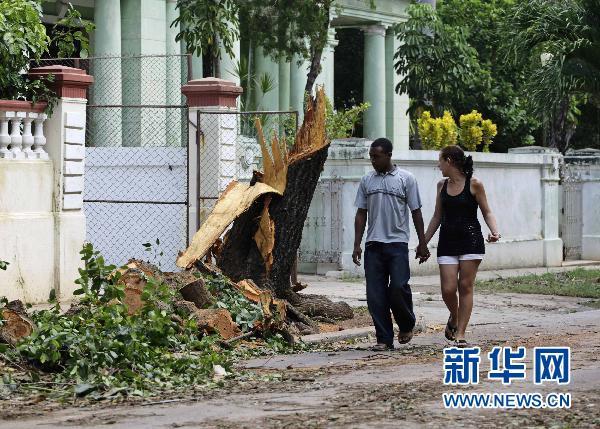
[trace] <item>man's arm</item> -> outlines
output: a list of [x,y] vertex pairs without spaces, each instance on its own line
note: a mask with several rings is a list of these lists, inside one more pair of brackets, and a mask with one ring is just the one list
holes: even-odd
[[427,242],[425,238],[424,223],[421,208],[422,205],[417,182],[414,176],[412,174],[407,177],[406,186],[407,203],[410,210],[411,210],[413,221],[419,242],[416,252],[416,259],[419,259],[419,263],[423,263],[429,258],[430,254],[429,250],[427,248]]
[[355,233],[354,246],[352,257],[354,263],[359,266],[361,265],[361,259],[362,253],[361,244],[367,220],[367,210],[362,208],[358,208],[356,212],[354,226]]
[[420,208],[412,211],[412,217],[415,228],[418,238],[419,242],[418,246],[416,250],[416,259],[419,259],[419,264],[424,262],[430,257],[430,253],[427,247],[427,243],[425,239],[424,224],[422,213]]

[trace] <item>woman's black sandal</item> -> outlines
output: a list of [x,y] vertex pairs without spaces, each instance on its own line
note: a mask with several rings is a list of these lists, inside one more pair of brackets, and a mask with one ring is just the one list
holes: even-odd
[[455,346],[458,348],[464,348],[469,347],[468,342],[464,339],[457,339],[459,340],[455,340]]
[[457,330],[457,326],[454,327],[450,325],[450,322],[451,318],[449,317],[445,330],[445,335],[446,339],[450,341],[454,341],[455,339],[455,335]]

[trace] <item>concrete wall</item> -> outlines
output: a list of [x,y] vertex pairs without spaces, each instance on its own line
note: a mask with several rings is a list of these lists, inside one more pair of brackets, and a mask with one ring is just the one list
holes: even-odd
[[[9,300],[20,299],[27,303],[47,302],[52,289],[60,299],[70,299],[77,286],[74,281],[79,277],[78,269],[83,265],[79,253],[85,241],[85,217],[82,210],[83,200],[84,145],[85,135],[85,99],[75,99],[61,98],[54,109],[53,115],[44,122],[44,131],[36,126],[36,139],[46,142],[42,149],[45,159],[0,159],[0,259],[9,262],[7,271],[0,270],[0,296],[6,296]],[[23,130],[23,139],[27,138]]]
[[53,284],[54,270],[54,215],[52,211],[53,191],[53,168],[52,161],[20,161],[0,159],[0,238],[0,259],[9,262],[8,270],[0,272],[0,296],[5,296],[9,299],[21,299],[27,302],[41,302],[47,300]]
[[[486,244],[486,257],[482,265],[483,269],[561,265],[562,259],[562,243],[558,237],[558,162],[553,160],[559,155],[539,154],[492,154],[474,153],[475,174],[485,185],[489,203],[497,218],[502,240],[495,244]],[[301,272],[323,273],[330,270],[343,270],[355,274],[363,275],[363,267],[357,268],[351,261],[354,237],[354,200],[361,177],[372,169],[368,157],[368,142],[359,140],[334,142],[306,222],[301,249]],[[423,203],[423,213],[426,227],[433,213],[435,202],[436,183],[442,178],[437,166],[438,153],[433,151],[406,151],[394,153],[394,162],[400,167],[413,173],[417,179]],[[418,265],[411,260],[411,268],[415,274],[437,273],[436,255],[437,233],[430,243],[432,257],[426,264]],[[417,243],[417,238],[411,224],[411,239],[409,245],[412,253]],[[479,213],[483,232],[486,236],[489,231]]]
[[[577,196],[580,200],[579,205],[581,209],[578,230],[581,235],[581,247],[580,251],[581,259],[588,260],[600,260],[600,222],[597,211],[600,206],[600,150],[588,149],[582,149],[583,150],[569,151],[566,155],[563,176],[569,181],[571,186],[576,185],[580,187],[581,191]],[[567,206],[562,209],[567,211]],[[564,189],[570,189],[566,185]]]

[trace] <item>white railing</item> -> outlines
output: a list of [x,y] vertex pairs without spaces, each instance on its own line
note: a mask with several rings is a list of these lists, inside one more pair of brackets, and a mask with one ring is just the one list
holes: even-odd
[[0,158],[4,159],[19,160],[30,160],[39,159],[44,160],[48,159],[48,154],[45,150],[46,138],[44,134],[44,123],[48,116],[41,112],[46,105],[36,105],[32,106],[31,103],[24,101],[4,101],[0,100]]

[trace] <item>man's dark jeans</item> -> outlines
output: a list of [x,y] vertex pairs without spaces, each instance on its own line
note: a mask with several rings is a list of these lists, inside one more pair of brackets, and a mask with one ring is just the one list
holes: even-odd
[[367,242],[364,256],[368,308],[373,320],[376,330],[377,343],[393,344],[394,335],[390,309],[401,332],[409,332],[415,327],[415,316],[413,311],[412,294],[409,284],[410,274],[408,254],[408,244],[400,242],[389,243],[373,242]]

